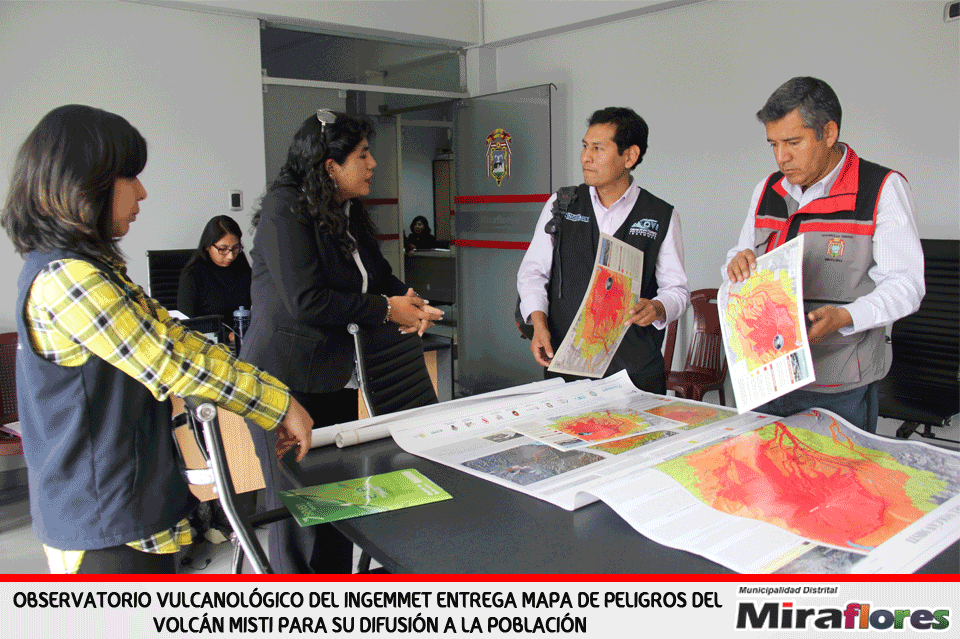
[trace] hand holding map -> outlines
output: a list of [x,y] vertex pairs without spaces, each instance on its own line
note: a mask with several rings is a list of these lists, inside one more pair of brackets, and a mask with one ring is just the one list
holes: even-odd
[[[802,293],[802,275],[803,235],[756,259],[755,268],[749,277],[741,281],[725,281],[718,292],[718,309],[732,384],[738,408],[742,413],[813,381],[815,377],[805,326]],[[742,275],[754,253],[750,251],[741,251],[727,268],[731,278]],[[738,268],[733,268],[733,262],[738,262]]]
[[601,234],[592,276],[583,300],[575,318],[551,362],[548,371],[591,377],[603,377],[630,323],[631,313],[640,301],[640,288],[643,265],[643,252],[607,234]]

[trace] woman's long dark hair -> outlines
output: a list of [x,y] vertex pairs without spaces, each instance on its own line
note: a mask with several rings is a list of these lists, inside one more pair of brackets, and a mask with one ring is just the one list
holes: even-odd
[[[209,255],[209,248],[221,239],[228,235],[234,235],[240,240],[243,236],[239,225],[232,217],[225,215],[219,215],[210,219],[202,231],[198,247],[193,253],[184,268],[200,260],[215,267]],[[242,270],[250,270],[250,265],[244,253],[240,252],[228,268],[234,268]]]
[[[350,260],[356,246],[347,233],[349,222],[342,203],[337,202],[335,185],[324,167],[326,160],[331,159],[341,165],[363,140],[368,140],[375,134],[372,125],[369,121],[340,113],[332,113],[336,118],[335,122],[322,127],[317,117],[311,114],[296,133],[289,149],[286,161],[268,191],[284,187],[294,187],[299,193],[298,205],[300,212],[310,217],[316,222],[319,232],[334,237],[345,259]],[[350,213],[371,238],[375,238],[377,231],[363,207],[353,206]],[[262,208],[253,215],[252,225],[256,228],[262,212]]]
[[418,221],[423,223],[424,227],[423,234],[430,234],[430,228],[429,223],[426,217],[421,215],[417,215],[412,221],[410,225],[410,229],[412,234],[416,234],[414,227]]
[[140,133],[123,117],[100,109],[82,105],[66,105],[53,110],[43,117],[24,142],[16,157],[13,177],[0,222],[13,242],[15,249],[22,255],[34,250],[66,249],[94,257],[103,257],[123,261],[123,255],[112,233],[112,205],[114,185],[117,178],[135,178],[143,169],[147,160],[147,145]]

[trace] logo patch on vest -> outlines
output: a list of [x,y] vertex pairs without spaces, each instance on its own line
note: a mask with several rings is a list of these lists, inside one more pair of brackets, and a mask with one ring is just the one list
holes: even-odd
[[635,222],[631,227],[629,231],[629,235],[640,235],[647,238],[656,239],[659,231],[659,222],[653,219],[646,218]]
[[842,256],[845,242],[840,238],[832,238],[827,244],[827,255],[831,258],[838,258]]
[[589,223],[589,217],[582,215],[568,212],[564,212],[564,216],[566,220],[574,222],[580,222]]

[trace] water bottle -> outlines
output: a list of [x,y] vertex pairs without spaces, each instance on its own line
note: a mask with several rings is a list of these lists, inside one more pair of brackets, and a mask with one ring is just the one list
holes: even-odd
[[239,355],[241,347],[242,339],[250,323],[250,310],[241,306],[233,312],[234,320],[234,349],[236,354]]

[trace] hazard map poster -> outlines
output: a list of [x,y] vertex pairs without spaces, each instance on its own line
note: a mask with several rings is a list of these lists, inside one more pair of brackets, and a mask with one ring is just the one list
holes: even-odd
[[816,408],[784,418],[643,392],[633,387],[623,370],[608,378],[563,384],[535,395],[504,398],[431,413],[429,420],[414,415],[391,422],[392,437],[404,450],[572,511],[599,499],[608,505],[639,533],[660,544],[700,555],[737,572],[759,574],[886,574],[914,572],[958,539],[960,528],[960,454],[923,443],[892,439],[863,432],[829,411]]
[[599,378],[604,375],[625,334],[627,313],[639,300],[643,265],[643,253],[610,235],[601,234],[591,280],[576,316],[549,366],[549,371],[581,376]]
[[815,380],[811,355],[806,333],[802,293],[802,276],[803,236],[801,235],[782,246],[757,258],[757,269],[746,281],[733,283],[726,278],[718,293],[718,310],[730,377],[738,408],[741,412],[749,410]]

